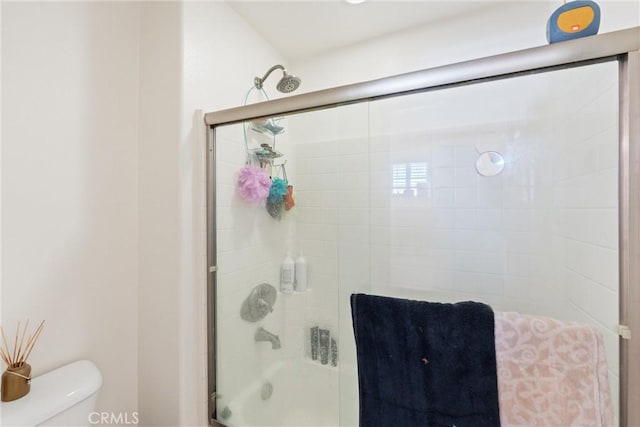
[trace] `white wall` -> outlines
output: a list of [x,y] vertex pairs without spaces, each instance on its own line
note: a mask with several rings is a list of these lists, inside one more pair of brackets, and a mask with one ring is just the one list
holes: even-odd
[[180,139],[180,100],[182,84],[182,41],[181,4],[176,2],[145,2],[141,4],[140,33],[140,93],[139,116],[140,121],[138,170],[139,178],[139,273],[138,340],[139,350],[138,367],[140,424],[145,425],[180,425],[180,333],[179,280],[180,260],[179,195],[180,164],[178,160]]
[[134,3],[3,3],[2,26],[2,266],[2,323],[8,331],[20,320],[30,319],[34,326],[42,319],[46,319],[45,329],[30,359],[35,375],[77,359],[87,358],[95,362],[105,377],[98,404],[101,411],[131,412],[137,408],[137,303],[137,231],[138,203],[137,174],[138,148],[138,5]]
[[3,275],[3,325],[9,325],[22,318],[47,318],[48,324],[37,351],[32,357],[35,374],[83,356],[95,360],[106,378],[99,409],[120,412],[139,409],[142,425],[206,425],[204,266],[204,183],[202,121],[193,117],[197,108],[209,111],[240,104],[254,77],[283,59],[224,3],[3,3],[3,119],[2,210]]
[[[462,15],[452,19],[418,27],[325,53],[309,59],[293,60],[290,66],[303,80],[302,91],[306,92],[398,74],[547,44],[545,33],[547,19],[560,4],[556,1],[518,1],[506,2],[498,7]],[[599,34],[640,25],[640,3],[635,1],[599,0],[602,16]]]
[[[202,118],[195,115],[197,109],[207,112],[241,105],[246,93],[252,86],[254,77],[263,74],[271,65],[282,63],[283,58],[226,4],[219,2],[185,2],[182,7],[182,90],[181,135],[177,160],[180,168],[180,277],[179,281],[182,328],[181,344],[184,351],[181,357],[182,376],[185,380],[182,400],[181,425],[206,424],[207,393],[206,370],[206,291],[205,178],[205,139]],[[233,174],[244,164],[243,143],[236,132],[228,148],[224,148],[220,160],[229,166],[228,176],[223,175],[229,196],[233,195]],[[227,253],[219,258],[220,274],[224,285],[224,275],[234,269],[233,249],[240,249],[243,256],[247,255],[242,246],[225,246],[221,243],[220,250]],[[265,251],[272,240],[265,238],[264,243],[258,232],[257,245],[251,253],[260,257],[249,264],[254,267],[263,266],[263,257],[281,256]],[[273,282],[277,266],[269,275],[257,277],[242,275],[243,280],[237,283],[236,295],[262,280]],[[238,212],[225,202],[219,208],[220,221],[229,219]],[[265,83],[265,89],[272,98],[276,97],[275,80]],[[230,331],[237,336],[247,338],[252,345],[252,331],[243,334],[233,326]],[[238,318],[240,306],[229,302],[224,305]],[[246,374],[253,372],[238,362],[235,366]],[[235,347],[228,346],[225,354],[233,356]],[[221,242],[229,242],[230,235],[220,235]],[[191,386],[194,382],[198,384],[197,390]],[[197,370],[188,370],[197,365]],[[286,225],[280,223],[279,230]]]

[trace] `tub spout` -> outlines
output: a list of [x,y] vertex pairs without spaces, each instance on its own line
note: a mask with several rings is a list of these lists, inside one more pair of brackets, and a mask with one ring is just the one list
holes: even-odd
[[281,344],[278,336],[269,332],[260,326],[256,331],[254,337],[256,342],[267,341],[272,343],[272,349],[277,349],[281,348]]

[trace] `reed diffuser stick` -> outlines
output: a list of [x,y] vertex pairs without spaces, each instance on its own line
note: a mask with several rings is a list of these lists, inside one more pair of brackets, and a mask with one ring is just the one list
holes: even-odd
[[26,335],[27,328],[29,323],[29,319],[27,319],[27,320],[22,333],[22,336],[19,347],[18,348],[18,355],[19,357],[22,353],[23,355],[22,350],[23,346]]
[[36,337],[36,336],[43,326],[44,320],[38,327],[35,332],[31,335],[27,342],[27,345],[25,349],[25,354],[33,343]]
[[7,366],[10,366],[10,362],[9,357],[5,354],[4,349],[3,351],[1,347],[0,350],[0,355],[3,360]]
[[32,341],[31,345],[34,346],[37,339],[43,328],[44,324],[44,319],[39,325],[35,332],[34,332]]
[[0,328],[0,332],[2,336],[3,344],[4,342],[4,348],[7,354],[8,361],[10,362],[9,365],[10,363],[11,365],[11,360],[8,356],[9,354],[9,347],[6,340],[3,327],[1,325]]
[[42,332],[45,321],[43,320],[32,337],[29,344],[30,344],[25,351],[25,355],[21,358],[20,363],[26,362],[30,354],[34,347],[41,332]]
[[18,344],[20,325],[20,321],[18,321],[16,331],[14,344],[13,351],[13,357],[12,361],[15,363],[17,360],[18,354],[17,352],[18,348]]
[[29,321],[28,318],[22,329],[22,334],[19,321],[13,343],[14,343],[13,348],[9,346],[4,332],[4,328],[0,325],[0,334],[2,337],[2,342],[0,345],[0,357],[7,366],[9,368],[19,368],[25,364],[39,337],[43,329],[45,321],[43,320],[35,331],[27,338],[28,332]]

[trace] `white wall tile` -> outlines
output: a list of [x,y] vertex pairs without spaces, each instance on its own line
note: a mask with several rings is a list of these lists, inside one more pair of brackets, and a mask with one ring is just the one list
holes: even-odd
[[456,145],[454,149],[454,161],[455,167],[460,169],[469,171],[474,170],[475,165],[478,155],[475,148],[473,144],[467,144],[463,145]]
[[503,224],[503,213],[501,210],[493,209],[483,209],[477,209],[477,225],[479,230],[498,230],[502,228]]
[[432,188],[450,187],[454,187],[454,173],[455,169],[448,167],[446,168],[442,167],[432,169]]
[[472,230],[477,228],[477,214],[475,210],[469,209],[456,209],[453,214],[454,216],[454,226],[456,229],[467,230]]
[[531,262],[531,257],[527,255],[515,254],[509,253],[507,257],[507,267],[506,272],[510,275],[522,277],[532,277],[533,273]]
[[568,298],[581,309],[586,312],[607,328],[615,330],[618,323],[618,297],[617,293],[570,270],[567,272],[568,284]]
[[455,228],[455,221],[454,214],[456,210],[455,209],[441,208],[432,208],[432,213],[433,227],[437,229],[451,229]]
[[464,187],[460,188],[456,187],[454,190],[455,198],[454,206],[462,208],[472,208],[478,206],[478,190],[474,187]]
[[455,249],[462,250],[476,250],[478,246],[478,235],[477,231],[473,230],[463,230],[458,229],[453,232],[453,241]]
[[433,168],[441,168],[454,167],[455,164],[454,159],[454,147],[450,146],[435,146],[432,150],[432,155],[431,159]]
[[525,209],[530,206],[529,191],[529,187],[523,186],[506,186],[503,191],[504,201],[503,199],[505,208],[514,209]]
[[617,250],[613,250],[579,242],[574,240],[566,240],[567,248],[567,267],[589,278],[594,281],[603,285],[612,290],[617,290],[619,281],[618,274],[618,255]]
[[505,249],[505,239],[503,233],[498,231],[482,230],[477,232],[477,249],[481,252],[489,252],[500,253],[502,254]]
[[[432,189],[432,202],[434,207],[441,208],[451,207],[455,206],[454,190],[450,188],[442,188],[438,189]],[[463,203],[464,199],[460,201]],[[462,197],[464,194],[461,194]]]
[[467,187],[472,188],[476,186],[478,182],[478,174],[474,167],[465,167],[467,168],[455,167],[455,188]]
[[485,209],[495,209],[502,208],[503,204],[503,191],[501,182],[497,180],[493,177],[489,178],[485,177],[480,177],[478,184],[478,196],[477,207]]

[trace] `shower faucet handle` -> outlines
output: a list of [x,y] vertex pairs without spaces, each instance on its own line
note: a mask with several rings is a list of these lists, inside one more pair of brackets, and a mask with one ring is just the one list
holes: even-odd
[[273,306],[266,301],[265,299],[261,298],[259,298],[256,302],[259,307],[265,308],[269,310],[269,312],[273,312]]
[[246,321],[251,322],[256,322],[261,320],[270,313],[273,312],[277,296],[277,291],[273,286],[266,283],[262,283],[253,289],[243,303],[241,309],[241,318]]

